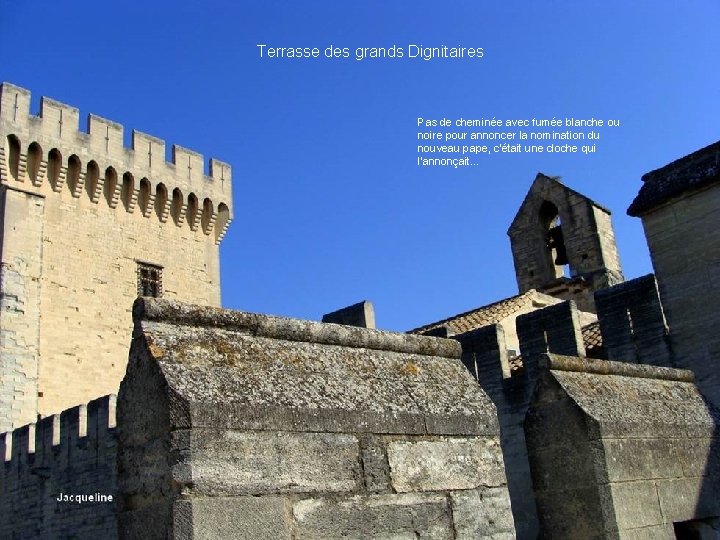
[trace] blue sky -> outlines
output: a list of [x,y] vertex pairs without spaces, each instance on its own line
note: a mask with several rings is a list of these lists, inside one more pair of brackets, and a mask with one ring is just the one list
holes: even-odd
[[[235,219],[221,247],[223,302],[225,307],[311,319],[364,298],[374,301],[379,328],[405,330],[517,293],[506,230],[537,172],[561,176],[566,184],[611,208],[625,276],[632,278],[652,271],[640,222],[624,213],[640,186],[641,175],[720,138],[719,4],[714,1],[549,1],[344,1],[128,2],[0,0],[0,78],[32,90],[35,109],[45,95],[107,118],[142,131],[233,164]],[[622,127],[602,133],[595,155],[494,155],[467,169],[421,168],[416,165],[416,117],[574,117],[619,118]],[[275,60],[259,58],[257,43],[280,47],[384,47],[409,45],[483,47],[483,60]]]

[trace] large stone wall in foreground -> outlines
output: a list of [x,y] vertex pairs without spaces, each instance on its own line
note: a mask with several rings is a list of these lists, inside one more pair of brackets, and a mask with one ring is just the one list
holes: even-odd
[[135,305],[135,329],[128,370],[118,397],[118,433],[120,505],[119,534],[121,538],[341,538],[515,538],[494,406],[460,362],[460,344],[448,340],[190,306],[170,301],[141,299]]
[[676,538],[674,527],[700,529],[711,536],[687,536],[691,538],[717,538],[720,521],[720,437],[717,432],[720,416],[717,411],[708,407],[694,384],[691,371],[552,355],[540,357],[538,382],[525,422],[526,437],[540,524],[541,537],[563,539],[622,538],[668,540]]
[[[548,393],[547,385],[537,388],[539,378],[547,376],[547,358],[553,358],[553,374],[561,378],[580,382],[574,388],[573,399],[585,400],[592,404],[593,415],[614,418],[619,423],[633,415],[639,431],[616,442],[633,464],[672,463],[680,458],[685,460],[684,470],[697,472],[679,488],[690,487],[679,495],[687,520],[665,511],[657,525],[663,533],[672,530],[675,521],[700,521],[708,502],[720,496],[716,488],[718,455],[717,413],[711,413],[688,372],[637,364],[639,359],[654,364],[670,362],[663,315],[653,276],[645,276],[596,293],[599,321],[608,354],[624,363],[579,358],[584,352],[577,307],[570,301],[522,315],[516,320],[522,358],[515,358],[511,370],[503,328],[493,324],[454,337],[462,344],[462,361],[495,404],[498,412],[502,448],[517,537],[523,540],[535,539],[542,532],[547,538],[567,534],[564,528],[585,522],[577,518],[580,500],[573,489],[596,490],[609,481],[581,469],[577,456],[592,460],[593,445],[586,442],[588,435],[567,417],[560,413],[537,417],[531,415],[532,422],[541,422],[529,441],[525,421],[529,408],[539,409],[538,399]],[[614,454],[606,466],[612,474],[621,474],[615,469],[628,466]],[[625,526],[632,515],[643,510],[636,505],[626,509],[620,526]],[[703,435],[692,434],[683,421],[691,425],[700,421]],[[638,525],[632,534],[657,534],[652,528]],[[589,531],[572,529],[565,537],[582,537]],[[601,507],[596,499],[579,514]],[[568,477],[585,474],[575,488]],[[555,452],[556,461],[547,461],[548,452]],[[671,431],[673,442],[661,441]],[[612,524],[615,518],[610,512],[605,518]],[[676,382],[667,382],[668,377],[681,377]],[[597,370],[605,370],[607,377],[600,377]],[[662,473],[672,476],[678,470],[669,470]],[[612,495],[623,506],[621,495]],[[694,504],[698,510],[693,513],[689,507]],[[630,489],[633,483],[618,489]]]
[[[522,369],[509,377],[501,327],[487,327],[459,336],[459,341],[198,307],[167,300],[139,299],[134,307],[135,327],[127,373],[118,396],[116,428],[113,423],[113,398],[106,397],[0,436],[0,538],[240,538],[244,539],[393,538],[516,538],[600,538],[673,538],[676,532],[711,535],[720,530],[719,412],[706,404],[688,371],[539,352],[545,350],[577,352],[577,322],[572,301],[527,315],[521,335]],[[113,495],[112,503],[56,501],[60,495]],[[493,404],[464,364],[498,404],[500,425]]]

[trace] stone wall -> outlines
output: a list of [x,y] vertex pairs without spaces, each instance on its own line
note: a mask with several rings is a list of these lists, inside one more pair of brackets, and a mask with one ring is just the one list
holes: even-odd
[[502,325],[489,325],[454,337],[462,344],[462,361],[496,406],[500,427],[501,441],[512,508],[518,539],[530,539],[537,538],[538,528],[537,516],[523,423],[534,391],[537,375],[537,355],[549,351],[560,354],[584,354],[581,331],[581,315],[573,301],[567,301],[519,315],[515,321],[516,332],[522,357],[513,361],[522,363],[511,370],[506,336]]
[[45,200],[41,196],[0,185],[0,413],[0,432],[9,430],[14,426],[29,423],[35,420],[38,408],[38,367],[40,323],[40,283],[42,263],[43,223]]
[[459,362],[460,346],[455,341],[189,306],[169,301],[141,299],[135,305],[136,325],[127,375],[121,386],[118,404],[119,448],[120,538],[173,538],[471,538],[514,538],[514,534],[494,406]]
[[[101,538],[111,540],[117,537],[116,464],[117,450],[115,434],[115,396],[106,396],[83,406],[78,406],[0,436],[0,539],[33,538],[53,539],[62,538]],[[56,500],[63,495],[72,496],[72,500]],[[104,497],[105,502],[98,502],[98,495]]]
[[464,363],[496,406],[500,428],[501,444],[517,539],[537,539],[538,525],[523,426],[523,422],[534,387],[535,367],[529,364],[511,377],[504,332],[501,325],[491,325],[456,336],[462,346],[462,359]]
[[[529,454],[534,449],[528,447],[524,424],[536,387],[539,373],[538,360],[548,353],[580,356],[584,355],[578,309],[571,300],[530,313],[519,316],[516,321],[522,357],[511,361],[516,363],[511,371],[503,328],[499,325],[491,325],[453,337],[461,342],[463,363],[496,405],[501,433],[501,441],[511,502],[518,538],[523,539],[537,538],[538,520],[534,491],[538,489],[532,482]],[[634,334],[650,339],[660,331],[660,343],[648,343],[658,354],[662,353],[664,326],[657,324],[658,313],[662,315],[652,275],[599,292],[600,301],[598,305],[604,339],[610,341],[629,324],[627,312],[629,303],[637,316],[632,319]],[[649,424],[663,420],[663,415],[656,411],[659,417],[649,415],[645,421]],[[563,519],[574,520],[571,508]],[[666,356],[653,355],[654,360],[667,360]],[[565,425],[561,419],[555,429],[562,430]],[[636,363],[638,359],[624,357],[625,361]],[[672,449],[664,448],[671,453],[664,457],[672,460]]]
[[717,308],[720,298],[720,163],[720,140],[644,175],[642,187],[627,211],[629,215],[641,217],[665,314],[670,330],[670,343],[676,366],[693,370],[701,392],[716,405],[720,407],[720,336],[717,331],[720,320]]
[[618,360],[633,363],[641,363],[669,367],[673,366],[668,340],[668,330],[654,275],[650,274],[595,292],[595,302],[605,351],[609,360]]
[[[510,239],[519,291],[523,292],[534,289],[568,300],[574,300],[583,311],[594,312],[593,291],[619,283],[623,278],[609,211],[583,195],[563,185],[557,178],[538,173],[508,231]],[[564,275],[563,265],[556,264],[554,258],[556,254],[549,249],[547,237],[550,227],[560,225],[568,263],[568,275]]]
[[692,193],[643,215],[642,220],[665,313],[670,330],[670,341],[677,365],[694,371],[700,388],[715,404],[720,406],[720,335],[717,331],[720,321],[720,316],[716,306],[720,305],[720,193],[720,186],[716,185],[703,191]]
[[202,155],[174,145],[171,163],[165,161],[165,142],[134,130],[131,149],[123,147],[123,126],[90,114],[86,133],[78,130],[79,110],[43,97],[39,116],[30,115],[30,92],[4,82],[0,87],[0,183],[5,187],[4,220],[17,218],[19,199],[33,200],[32,209],[3,229],[2,271],[7,274],[0,283],[0,302],[24,304],[14,311],[3,308],[3,331],[16,333],[14,337],[0,341],[0,355],[19,358],[14,344],[22,342],[25,356],[32,357],[37,366],[23,375],[38,382],[35,389],[23,388],[3,373],[0,403],[16,402],[2,412],[20,410],[0,425],[2,431],[43,416],[117,390],[125,368],[132,323],[129,309],[138,294],[138,263],[150,263],[162,268],[162,296],[208,305],[220,305],[219,244],[232,217],[230,166],[211,159],[209,176],[205,175]]
[[667,368],[549,355],[539,358],[540,371],[536,390],[525,421],[526,435],[542,538],[575,539],[614,538],[675,539],[674,523],[715,520],[720,516],[720,460],[718,427],[720,416],[717,410],[708,408],[693,382],[691,372]]

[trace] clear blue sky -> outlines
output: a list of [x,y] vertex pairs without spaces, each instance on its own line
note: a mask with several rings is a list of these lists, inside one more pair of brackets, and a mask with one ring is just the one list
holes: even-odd
[[[640,221],[625,215],[643,174],[720,138],[720,4],[715,1],[457,1],[273,1],[135,2],[0,0],[0,78],[32,90],[35,108],[43,94],[106,118],[154,135],[233,164],[235,219],[221,247],[223,302],[225,307],[311,319],[364,298],[374,301],[380,328],[403,330],[513,295],[517,290],[506,231],[536,172],[562,176],[565,183],[612,209],[625,277],[636,277],[652,270]],[[596,155],[488,156],[479,166],[459,170],[416,166],[416,117],[597,117],[621,119],[622,128],[604,134]],[[417,44],[484,47],[483,60],[444,61],[260,60],[256,44],[276,46],[363,47]]]

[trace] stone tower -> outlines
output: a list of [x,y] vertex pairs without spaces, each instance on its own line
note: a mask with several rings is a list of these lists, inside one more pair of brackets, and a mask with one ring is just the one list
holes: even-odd
[[575,300],[580,310],[595,312],[593,296],[594,291],[622,282],[623,278],[609,211],[587,197],[563,185],[557,177],[551,177],[538,173],[508,231],[512,250],[517,281],[520,294],[533,288],[558,298]]
[[669,337],[676,367],[693,370],[699,388],[710,402],[720,409],[720,335],[717,331],[720,320],[720,183],[720,140],[642,176],[643,185],[627,212],[630,216],[641,217],[664,311],[670,330]]
[[0,432],[102,395],[116,392],[127,365],[127,346],[132,332],[131,305],[138,295],[167,297],[216,307],[220,304],[219,245],[232,218],[231,168],[226,164],[211,158],[208,176],[204,175],[204,156],[174,145],[171,162],[165,162],[165,141],[133,130],[131,149],[123,147],[123,126],[94,115],[88,117],[87,132],[79,131],[79,110],[43,97],[38,116],[30,116],[30,91],[4,82],[0,87]]

